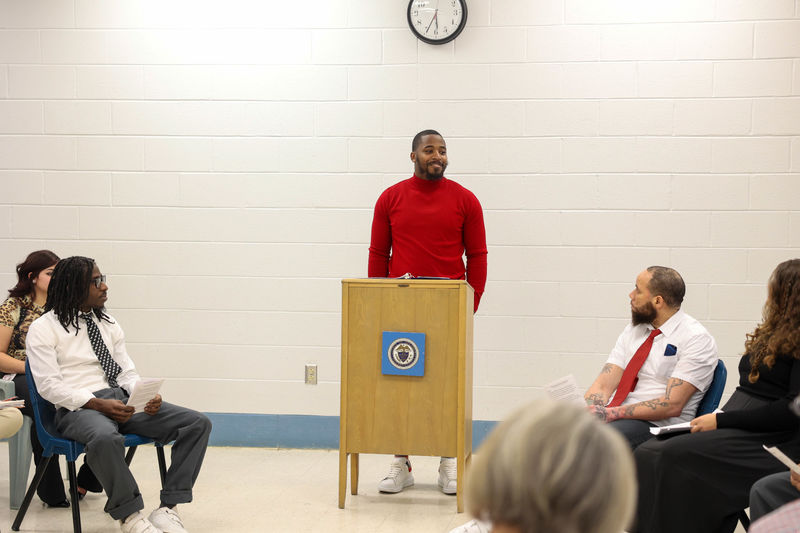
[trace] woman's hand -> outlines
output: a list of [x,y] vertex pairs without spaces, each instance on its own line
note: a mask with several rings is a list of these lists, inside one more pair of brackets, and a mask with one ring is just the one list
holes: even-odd
[[703,415],[694,419],[690,422],[691,428],[691,433],[699,432],[716,430],[717,428],[716,413],[712,413]]
[[793,487],[794,486],[799,492],[800,490],[800,475],[797,474],[793,471],[791,471],[790,477],[790,481]]

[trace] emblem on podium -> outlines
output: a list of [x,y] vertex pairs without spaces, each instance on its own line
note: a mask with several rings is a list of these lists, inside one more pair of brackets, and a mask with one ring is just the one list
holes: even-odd
[[395,332],[383,331],[382,354],[382,374],[389,375],[424,376],[425,338],[425,333],[403,332]]

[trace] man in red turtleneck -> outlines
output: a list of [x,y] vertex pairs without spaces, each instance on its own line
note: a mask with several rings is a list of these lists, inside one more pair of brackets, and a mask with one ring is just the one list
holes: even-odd
[[[448,163],[446,144],[442,136],[434,130],[423,130],[414,137],[410,157],[414,165],[414,176],[390,187],[381,194],[375,206],[369,252],[368,277],[399,277],[405,275],[466,279],[475,290],[474,309],[476,312],[485,286],[487,271],[487,251],[482,208],[474,193],[443,176]],[[380,492],[397,493],[414,483],[408,456],[395,456],[388,475],[379,484]],[[456,464],[453,458],[441,458],[438,485],[445,494],[456,494]]]

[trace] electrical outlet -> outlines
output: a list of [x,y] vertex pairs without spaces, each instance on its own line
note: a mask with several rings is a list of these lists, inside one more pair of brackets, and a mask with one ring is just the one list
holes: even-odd
[[317,384],[317,364],[305,364],[305,383],[315,385]]

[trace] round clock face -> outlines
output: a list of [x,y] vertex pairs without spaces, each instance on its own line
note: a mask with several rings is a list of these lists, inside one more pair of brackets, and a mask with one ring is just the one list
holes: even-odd
[[410,29],[421,41],[431,44],[443,44],[456,38],[466,25],[467,15],[466,0],[411,0],[408,5],[407,16]]

